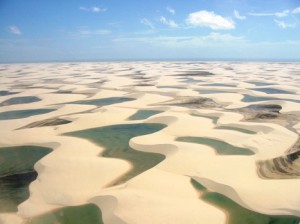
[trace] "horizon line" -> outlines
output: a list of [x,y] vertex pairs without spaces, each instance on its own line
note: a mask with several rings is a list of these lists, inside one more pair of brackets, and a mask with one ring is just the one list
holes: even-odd
[[157,58],[151,58],[133,59],[126,58],[122,59],[65,59],[57,60],[53,59],[45,60],[14,60],[0,61],[0,64],[22,64],[22,63],[26,64],[37,63],[35,64],[44,63],[77,63],[98,62],[176,62],[174,61],[181,62],[235,62],[287,62],[285,63],[292,62],[300,62],[300,59],[288,59],[284,58],[280,59],[273,58],[265,59],[253,58],[249,59],[239,58],[227,58],[229,59],[221,58],[204,58],[200,59],[192,58],[183,58],[179,59],[175,58],[174,59],[170,58],[161,59]]

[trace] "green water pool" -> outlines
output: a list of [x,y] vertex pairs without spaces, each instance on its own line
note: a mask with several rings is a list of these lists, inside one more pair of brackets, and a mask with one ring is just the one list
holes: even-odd
[[31,109],[29,110],[16,110],[12,111],[0,112],[0,120],[20,119],[23,118],[31,117],[31,116],[43,114],[51,112],[55,110],[56,109]]
[[218,126],[220,127],[216,127],[216,129],[227,130],[237,131],[242,133],[249,134],[254,134],[258,133],[247,129],[237,127],[227,126]]
[[14,97],[4,101],[1,104],[0,102],[0,106],[4,106],[20,104],[25,104],[41,101],[41,99],[37,97],[33,96],[26,96],[24,97]]
[[262,101],[277,100],[281,100],[294,102],[299,103],[300,101],[300,100],[290,99],[286,99],[285,97],[285,99],[273,97],[269,97],[253,96],[245,94],[243,100],[242,98],[242,102],[257,102]]
[[267,88],[252,88],[252,90],[259,91],[269,94],[295,94],[292,92],[288,91],[274,88],[270,88],[266,87]]
[[194,143],[206,145],[211,147],[215,149],[218,155],[252,155],[255,153],[254,152],[246,148],[237,147],[230,144],[226,142],[219,140],[208,138],[200,137],[196,137],[187,136],[183,137],[179,137],[175,140],[177,141]]
[[131,138],[138,136],[150,134],[158,131],[166,127],[166,125],[160,124],[148,124],[141,123],[139,124],[129,124],[115,125],[96,128],[90,129],[74,132],[66,133],[65,135],[83,138],[91,141],[95,143],[104,147],[105,149],[101,156],[111,158],[116,158],[123,159],[128,161],[133,164],[133,169],[131,170],[118,180],[113,183],[117,184],[125,182],[143,172],[153,167],[159,163],[164,160],[165,156],[161,154],[157,153],[151,153],[139,151],[135,150],[129,146],[129,142]]
[[51,148],[36,146],[17,146],[15,147],[4,147],[0,148],[0,212],[9,212],[16,211],[18,205],[29,197],[28,187],[31,182],[36,179],[37,175],[33,168],[34,164],[53,150]]
[[101,211],[96,205],[92,204],[84,204],[86,205],[64,207],[47,213],[33,218],[32,219],[27,221],[26,224],[103,224],[102,215]]
[[300,218],[292,216],[277,216],[267,215],[255,212],[247,209],[241,206],[232,200],[225,196],[216,192],[212,192],[208,190],[202,185],[196,181],[192,179],[191,183],[196,190],[201,194],[200,198],[206,202],[215,206],[225,211],[228,216],[227,221],[228,224],[299,224]]
[[140,110],[138,111],[127,119],[130,120],[143,120],[148,118],[154,115],[161,113],[163,111],[151,110]]
[[120,97],[111,97],[107,98],[96,99],[88,100],[83,100],[71,102],[73,104],[82,104],[98,106],[105,106],[114,104],[119,103],[135,100],[134,98]]

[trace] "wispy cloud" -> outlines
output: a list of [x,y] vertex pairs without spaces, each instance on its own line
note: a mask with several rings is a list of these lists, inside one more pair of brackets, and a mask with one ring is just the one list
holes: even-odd
[[149,20],[146,18],[144,18],[140,20],[140,24],[141,22],[142,24],[147,26],[151,28],[151,29],[155,29],[155,27],[153,23]]
[[237,10],[234,10],[234,17],[237,19],[241,20],[245,20],[246,18],[246,16],[241,16]]
[[293,14],[297,14],[300,13],[300,7],[295,8],[292,12]]
[[215,32],[213,32],[203,38],[205,39],[212,40],[220,42],[225,42],[240,41],[244,41],[245,39],[244,37],[240,36],[234,36],[230,34],[222,34]]
[[247,41],[244,37],[240,36],[234,36],[230,34],[224,34],[213,32],[208,35],[202,36],[168,36],[146,37],[128,37],[118,38],[111,40],[114,42],[134,42],[145,43],[150,44],[154,46],[158,46],[176,48],[180,48],[199,47],[203,46],[207,47],[211,46],[215,47],[219,45],[220,46],[224,46],[224,44],[229,45],[234,45],[240,43],[246,43]]
[[233,29],[235,28],[235,24],[234,23],[231,19],[227,19],[210,11],[203,10],[201,11],[200,11],[189,14],[188,19],[187,17],[186,22],[189,26],[190,25],[197,27],[208,27],[214,30],[223,29]]
[[102,8],[97,6],[89,7],[90,8],[86,7],[81,6],[81,7],[78,8],[82,11],[92,12],[95,13],[99,13],[107,11],[107,10],[106,8]]
[[170,27],[171,28],[177,28],[180,26],[173,20],[169,20],[162,16],[160,18],[160,22]]
[[288,10],[283,10],[285,11],[275,13],[275,16],[279,17],[282,18],[280,17],[285,17],[289,15],[290,11]]
[[111,31],[109,30],[104,29],[90,30],[86,29],[82,29],[78,31],[78,35],[79,34],[83,36],[99,35],[106,35],[111,33]]
[[296,26],[296,24],[290,24],[283,21],[278,20],[274,20],[279,27],[283,29],[290,28],[295,28]]
[[288,16],[290,12],[289,10],[285,10],[281,12],[269,13],[248,13],[248,15],[253,16],[273,16],[281,18],[284,17]]
[[9,26],[9,28],[10,32],[17,35],[21,35],[23,33],[21,31],[17,26],[13,25],[11,26]]
[[94,36],[103,36],[108,35],[112,33],[112,31],[107,29],[90,29],[87,27],[79,27],[77,30],[69,33],[73,38],[88,38]]
[[176,13],[174,9],[170,7],[167,7],[166,10],[170,13],[174,15]]

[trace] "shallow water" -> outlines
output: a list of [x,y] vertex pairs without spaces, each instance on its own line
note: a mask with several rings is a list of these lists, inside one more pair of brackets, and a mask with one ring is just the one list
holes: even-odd
[[119,103],[135,100],[134,98],[118,97],[111,97],[107,98],[96,99],[88,100],[83,100],[72,102],[69,103],[76,104],[83,104],[99,106],[104,106]]
[[129,140],[134,137],[139,136],[150,134],[158,131],[166,127],[166,125],[160,124],[142,124],[128,124],[107,126],[74,132],[66,133],[65,135],[83,138],[87,139],[99,145],[103,146],[105,150],[102,154],[103,157],[116,158],[123,159],[128,161],[133,164],[133,169],[131,170],[118,180],[115,181],[114,184],[119,184],[125,182],[143,172],[153,167],[162,161],[165,157],[164,155],[157,153],[151,153],[139,151],[135,150],[129,146]]
[[16,92],[4,91],[0,91],[0,96],[3,96],[10,95],[18,93]]
[[149,110],[140,110],[138,111],[127,119],[130,120],[143,120],[148,118],[154,115],[161,113],[163,111]]
[[220,126],[215,128],[218,129],[229,130],[241,132],[247,134],[254,134],[258,133],[247,129],[237,127],[227,126]]
[[196,80],[192,78],[180,78],[180,82],[187,83],[194,83],[201,82],[203,81]]
[[26,224],[103,224],[102,215],[101,211],[96,205],[92,204],[84,204],[86,205],[74,206],[64,207],[33,218],[32,219],[27,221]]
[[41,99],[37,97],[33,96],[28,96],[24,97],[17,97],[11,98],[2,102],[1,104],[0,102],[0,106],[4,106],[20,104],[25,104],[41,101]]
[[271,83],[261,82],[246,82],[252,84],[253,84],[257,86],[262,86],[271,85],[275,85]]
[[17,119],[26,118],[31,116],[43,114],[51,112],[55,110],[56,109],[33,109],[31,110],[18,110],[2,112],[0,114],[0,120],[4,120]]
[[184,137],[179,137],[175,140],[177,141],[194,143],[206,145],[211,147],[215,149],[218,154],[223,155],[252,155],[255,153],[250,150],[246,148],[237,147],[220,140],[210,139],[212,138],[197,137],[193,137],[188,136]]
[[158,86],[156,87],[160,89],[161,88],[165,88],[178,89],[186,89],[186,87],[176,86]]
[[292,92],[283,90],[274,88],[252,88],[252,90],[259,91],[269,94],[295,94]]
[[261,101],[276,100],[288,101],[293,102],[300,103],[300,100],[290,99],[285,99],[287,98],[281,99],[283,98],[267,97],[253,96],[245,94],[243,100],[242,98],[242,102],[257,102]]
[[199,93],[202,94],[209,94],[222,93],[229,92],[227,91],[215,89],[206,89],[204,90],[203,88],[202,90],[198,90]]
[[243,100],[242,98],[242,102],[257,102],[262,101],[275,100],[279,100],[278,98],[270,97],[266,97],[254,96],[245,94]]
[[224,87],[234,87],[236,86],[232,84],[218,83],[211,83],[209,84],[205,84],[202,86],[209,86]]
[[288,216],[275,216],[267,215],[259,213],[246,209],[227,197],[221,194],[215,192],[211,192],[199,183],[192,178],[191,183],[196,190],[201,194],[200,198],[206,202],[220,208],[226,212],[228,216],[227,221],[228,224],[298,224],[300,221],[300,217]]
[[33,168],[34,164],[39,160],[52,151],[52,149],[44,147],[36,146],[18,146],[14,147],[8,147],[0,148],[0,212],[11,212],[17,210],[17,205],[26,200],[29,196],[28,186],[32,181],[36,179],[37,175]]

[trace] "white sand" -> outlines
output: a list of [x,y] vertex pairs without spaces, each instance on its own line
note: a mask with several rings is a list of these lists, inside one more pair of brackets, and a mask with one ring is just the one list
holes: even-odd
[[[300,115],[300,100],[299,93],[300,81],[298,77],[291,75],[291,71],[299,68],[299,64],[236,63],[230,64],[220,62],[200,64],[162,62],[158,63],[150,62],[122,63],[79,63],[75,65],[63,64],[32,64],[24,65],[20,64],[8,65],[6,70],[1,72],[2,89],[19,93],[0,97],[0,103],[13,97],[36,96],[43,100],[38,102],[12,105],[0,107],[0,112],[16,110],[50,108],[57,109],[52,112],[20,119],[0,120],[0,146],[38,145],[51,147],[55,150],[43,158],[34,165],[39,177],[30,184],[30,198],[18,206],[18,213],[0,213],[0,223],[20,223],[24,220],[66,206],[94,203],[102,210],[104,223],[204,223],[215,224],[226,223],[227,217],[225,211],[202,200],[190,182],[192,177],[210,190],[223,194],[248,209],[266,214],[300,216],[300,179],[262,179],[257,175],[256,161],[270,159],[283,155],[298,140],[298,134],[282,126],[279,121],[270,119],[253,121],[245,121],[242,114],[235,110],[231,110],[267,101],[251,102],[242,102],[243,94],[265,97],[275,97],[279,99],[268,102],[282,105],[281,113]],[[106,187],[125,173],[133,167],[127,160],[101,157],[104,148],[84,139],[61,135],[68,132],[112,125],[133,123],[161,123],[168,126],[162,130],[152,134],[132,138],[128,144],[136,150],[164,154],[167,158],[153,168],[118,186]],[[240,155],[219,155],[214,148],[206,145],[176,141],[176,138],[185,136],[204,137],[223,141],[237,147],[249,148],[255,154],[250,156]],[[224,107],[218,108],[191,108],[165,103],[183,96],[198,96],[211,98]],[[97,99],[109,97],[128,97],[136,100],[99,107],[92,105],[72,104],[73,101]],[[31,123],[55,117],[71,120],[69,124],[36,128],[18,129]],[[159,110],[163,112],[143,120],[127,120],[139,110]],[[188,71],[208,71],[216,74],[212,76],[190,76],[195,81],[184,82],[184,76],[173,76]],[[294,92],[294,94],[269,94],[251,89],[268,87]],[[219,126],[237,127],[257,132],[252,134],[226,129],[215,129]],[[223,90],[227,93],[200,94],[203,89]],[[300,132],[300,120],[294,120],[293,127]],[[206,86],[206,84],[230,84],[235,86]],[[250,82],[266,82],[266,86],[256,86]],[[263,69],[273,67],[279,70],[272,73]],[[29,73],[18,78],[18,70]],[[146,79],[140,79],[137,71],[141,71]],[[53,93],[59,91],[69,90],[74,93]],[[234,70],[226,70],[225,66],[231,66]],[[209,117],[217,117],[215,124]],[[82,74],[86,76],[75,76],[71,74]],[[30,86],[24,87],[18,85],[25,84]],[[107,81],[102,84],[98,81]]]

